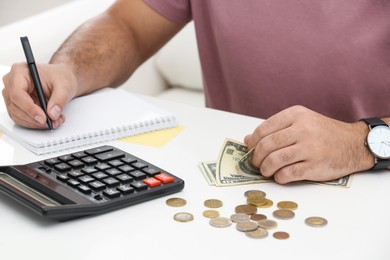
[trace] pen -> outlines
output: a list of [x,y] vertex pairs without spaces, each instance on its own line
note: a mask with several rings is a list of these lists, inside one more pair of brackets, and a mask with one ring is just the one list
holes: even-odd
[[42,87],[40,79],[37,68],[35,62],[31,47],[29,42],[28,37],[20,37],[21,41],[26,58],[28,67],[35,86],[40,103],[42,108],[46,115],[47,119],[47,124],[50,130],[53,131],[53,127],[52,122],[47,112],[47,106],[46,101]]

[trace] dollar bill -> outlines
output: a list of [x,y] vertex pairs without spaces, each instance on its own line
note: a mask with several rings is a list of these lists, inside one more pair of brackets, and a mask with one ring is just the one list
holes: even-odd
[[[273,178],[269,178],[262,176],[258,168],[252,165],[253,148],[250,152],[244,143],[243,143],[227,138],[224,142],[216,162],[213,161],[201,162],[200,167],[205,178],[209,185],[222,186],[227,186],[260,183],[269,182],[273,181]],[[350,187],[352,179],[351,176],[346,176],[339,179],[324,182],[306,181],[304,182],[321,185],[337,187]]]

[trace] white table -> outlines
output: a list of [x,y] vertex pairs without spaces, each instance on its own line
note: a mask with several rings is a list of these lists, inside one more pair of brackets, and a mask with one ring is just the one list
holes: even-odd
[[[60,223],[45,220],[2,194],[0,194],[0,258],[8,260],[15,259],[208,259],[352,259],[363,259],[390,260],[389,238],[390,224],[390,212],[388,208],[390,195],[390,174],[385,172],[355,174],[350,189],[332,188],[308,184],[280,185],[272,183],[230,187],[218,187],[208,186],[198,167],[200,161],[215,160],[226,136],[240,141],[262,121],[254,118],[208,109],[199,108],[143,97],[147,100],[176,113],[180,124],[186,126],[185,130],[163,148],[155,148],[117,141],[110,144],[143,158],[169,171],[185,180],[185,189],[179,193],[102,215]],[[234,225],[223,229],[214,228],[208,224],[208,220],[202,216],[204,200],[211,198],[221,199],[225,205],[219,209],[221,215],[229,217],[234,211],[234,206],[245,203],[244,192],[251,189],[259,189],[265,191],[274,204],[273,208],[258,210],[270,218],[277,202],[283,200],[294,200],[300,205],[293,220],[278,220],[279,225],[278,230],[288,231],[291,237],[285,241],[273,239],[272,230],[267,238],[258,240],[249,238],[235,229]],[[53,156],[37,156],[4,135],[0,139],[0,165],[23,164]],[[330,224],[323,228],[312,228],[304,225],[304,218],[315,215],[326,217]],[[193,213],[195,217],[194,222],[180,223],[173,220],[173,214],[182,211]],[[185,198],[188,204],[182,208],[174,208],[166,206],[165,199],[176,196]],[[4,104],[0,102],[0,110],[4,110]]]

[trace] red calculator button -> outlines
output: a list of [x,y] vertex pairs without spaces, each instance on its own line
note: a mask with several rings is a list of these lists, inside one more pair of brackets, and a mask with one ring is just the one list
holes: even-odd
[[154,178],[146,178],[148,179],[144,179],[143,182],[144,183],[150,187],[151,188],[159,186],[161,183],[160,181]]
[[174,182],[174,178],[166,173],[160,173],[162,174],[155,175],[154,178],[158,179],[160,181],[164,184],[171,183],[169,182]]

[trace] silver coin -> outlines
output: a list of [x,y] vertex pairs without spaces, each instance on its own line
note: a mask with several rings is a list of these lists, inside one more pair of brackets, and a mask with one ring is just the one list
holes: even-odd
[[245,222],[241,222],[237,223],[236,228],[239,231],[245,232],[257,230],[258,226],[257,222],[251,221],[247,221]]
[[230,218],[232,222],[236,223],[249,221],[250,217],[249,215],[242,213],[237,213],[232,215],[231,214]]
[[229,227],[232,223],[230,219],[225,217],[218,217],[214,218],[211,218],[209,222],[210,225],[214,227],[221,228]]

